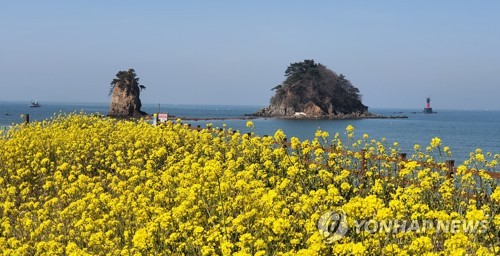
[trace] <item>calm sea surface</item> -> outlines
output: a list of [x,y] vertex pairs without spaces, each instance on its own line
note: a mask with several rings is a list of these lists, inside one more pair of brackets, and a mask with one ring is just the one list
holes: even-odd
[[[440,137],[445,145],[450,147],[453,154],[453,158],[459,162],[467,159],[469,154],[479,147],[485,152],[500,153],[500,111],[435,110],[438,114],[421,114],[422,109],[370,109],[371,112],[384,115],[407,115],[409,119],[373,119],[351,120],[305,120],[259,119],[253,120],[255,125],[254,132],[261,135],[272,135],[278,129],[282,129],[289,138],[293,136],[303,139],[312,139],[317,128],[327,131],[333,136],[337,131],[344,136],[346,125],[354,125],[356,137],[361,138],[364,133],[370,134],[370,138],[377,139],[386,138],[388,144],[397,141],[402,152],[412,153],[414,144],[419,144],[423,147],[427,145],[433,137]],[[0,126],[4,126],[22,122],[21,114],[30,114],[31,121],[47,119],[55,114],[84,111],[88,113],[99,113],[104,114],[108,113],[109,104],[91,103],[72,104],[68,103],[42,103],[42,108],[29,108],[29,102],[0,102]],[[161,104],[161,112],[167,112],[178,117],[213,118],[237,118],[249,113],[255,112],[260,106],[191,105],[165,105]],[[246,120],[230,120],[186,121],[195,126],[200,124],[203,128],[207,123],[212,123],[214,127],[222,127],[223,123],[229,127],[248,133],[250,129],[245,126]],[[143,110],[149,113],[157,112],[158,104],[144,104]]]

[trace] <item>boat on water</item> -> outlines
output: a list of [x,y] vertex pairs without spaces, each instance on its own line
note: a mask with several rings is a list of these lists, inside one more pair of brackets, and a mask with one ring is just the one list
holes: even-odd
[[39,101],[32,101],[30,105],[30,107],[34,108],[35,107],[41,107],[41,105],[37,102]]

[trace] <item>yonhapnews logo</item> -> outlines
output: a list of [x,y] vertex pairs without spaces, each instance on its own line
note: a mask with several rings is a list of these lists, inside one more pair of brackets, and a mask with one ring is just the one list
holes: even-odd
[[341,209],[337,211],[329,211],[323,214],[319,219],[317,223],[317,227],[319,231],[324,238],[325,239],[325,243],[330,244],[334,242],[339,240],[344,237],[348,230],[348,224],[347,220],[346,215]]
[[[445,220],[402,220],[398,219],[378,220],[370,219],[368,220],[354,220],[351,232],[358,234],[364,232],[372,234],[379,233],[397,233],[414,232],[418,234],[423,234],[430,230],[437,233],[473,233],[471,234],[485,233],[489,226],[489,221],[485,220],[469,220],[465,219]],[[319,219],[317,223],[318,230],[325,240],[325,243],[330,244],[343,238],[349,230],[347,215],[341,210],[329,211],[323,214]]]

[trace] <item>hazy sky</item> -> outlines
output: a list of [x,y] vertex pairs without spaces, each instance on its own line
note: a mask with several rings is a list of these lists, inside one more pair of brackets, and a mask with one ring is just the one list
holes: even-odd
[[290,63],[313,58],[336,72],[344,74],[363,94],[363,102],[370,107],[422,108],[428,95],[432,96],[432,104],[435,109],[500,109],[500,1],[247,1],[172,1],[76,0],[12,1],[0,0],[0,100],[47,101],[109,102],[109,84],[119,70],[134,68],[147,89],[140,95],[143,103],[208,104],[266,105],[273,93],[270,89],[284,80],[284,71]]

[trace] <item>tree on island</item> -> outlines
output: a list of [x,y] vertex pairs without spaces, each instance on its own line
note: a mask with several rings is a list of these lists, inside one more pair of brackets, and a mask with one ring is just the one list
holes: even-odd
[[362,104],[360,91],[347,80],[343,74],[338,75],[321,64],[311,59],[300,62],[293,63],[288,66],[285,72],[286,79],[283,83],[272,88],[275,94],[271,99],[269,107],[262,109],[255,114],[259,116],[292,116],[298,112],[302,112],[309,117],[322,117],[333,118],[337,116],[343,116],[357,114],[367,114],[368,107]]
[[146,88],[145,86],[139,83],[139,78],[136,74],[134,69],[130,69],[127,71],[120,71],[116,74],[116,78],[112,79],[110,90],[108,94],[112,96],[111,100],[110,109],[108,115],[118,117],[136,117],[146,115],[148,114],[140,110],[142,106],[140,98],[140,92]]

